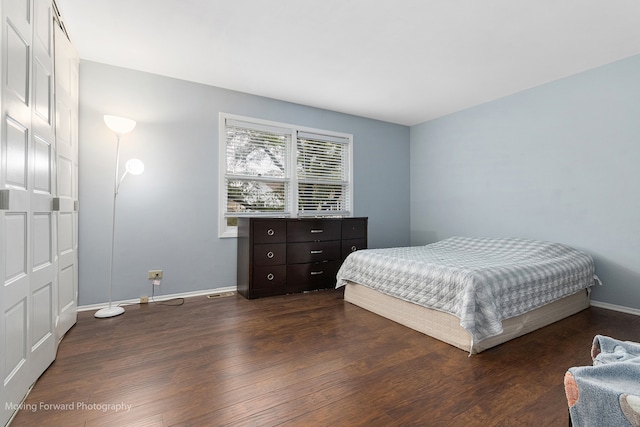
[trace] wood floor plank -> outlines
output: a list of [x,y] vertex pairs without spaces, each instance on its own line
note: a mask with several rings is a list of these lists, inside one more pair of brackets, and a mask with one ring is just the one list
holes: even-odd
[[[78,322],[62,341],[56,360],[37,382],[24,404],[36,411],[20,410],[11,427],[40,425],[55,426],[123,426],[146,427],[190,426],[412,426],[567,426],[568,416],[562,381],[568,367],[591,364],[589,351],[594,334],[602,334],[625,340],[640,341],[640,317],[593,307],[552,325],[471,357],[465,352],[344,302],[341,290],[336,290],[249,300],[236,295],[222,298],[193,297],[178,306],[154,304],[129,306],[123,315],[109,319],[95,319],[92,312],[79,312]],[[65,403],[70,410],[50,409]],[[127,410],[114,409],[117,404],[127,405]]]

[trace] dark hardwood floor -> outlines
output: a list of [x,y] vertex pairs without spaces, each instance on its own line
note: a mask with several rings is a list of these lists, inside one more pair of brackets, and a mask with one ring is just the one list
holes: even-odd
[[591,364],[589,352],[594,334],[602,334],[625,340],[640,341],[640,317],[594,307],[542,329],[469,358],[465,352],[344,302],[340,291],[325,291],[249,300],[236,295],[214,299],[195,297],[178,306],[153,304],[127,307],[123,315],[109,319],[95,319],[92,312],[80,312],[77,323],[60,344],[57,359],[37,382],[11,426],[35,426],[411,426],[567,426],[568,414],[563,385],[564,372],[571,366]]

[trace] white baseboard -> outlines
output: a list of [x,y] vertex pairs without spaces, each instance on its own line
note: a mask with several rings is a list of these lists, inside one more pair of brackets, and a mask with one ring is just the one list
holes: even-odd
[[611,310],[640,316],[640,309],[637,309],[613,304],[602,302],[591,300],[591,306],[601,308],[607,309]]
[[[153,301],[165,301],[177,298],[184,298],[228,292],[236,292],[237,288],[233,286],[227,287],[206,290],[194,291],[184,293],[154,296]],[[640,309],[611,304],[594,300],[590,300],[590,305],[594,307],[607,309],[611,310],[640,316]],[[106,306],[107,303],[78,306],[78,311],[84,311],[97,310]],[[123,305],[121,306],[136,304],[140,303],[139,297],[138,299],[116,301],[112,302],[112,305]]]
[[[177,298],[184,298],[228,292],[236,292],[237,290],[235,286],[230,287],[226,287],[206,290],[194,291],[184,293],[163,295],[155,295],[152,300],[155,302],[165,301]],[[77,311],[86,311],[97,310],[106,306],[109,303],[102,303],[96,304],[78,306]],[[140,298],[134,299],[117,301],[113,301],[111,305],[118,306],[123,306],[135,304],[140,304]]]

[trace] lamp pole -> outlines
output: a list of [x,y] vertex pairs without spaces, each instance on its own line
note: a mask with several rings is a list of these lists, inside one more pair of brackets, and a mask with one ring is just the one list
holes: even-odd
[[119,179],[120,143],[122,135],[131,131],[135,127],[136,121],[115,116],[104,116],[105,122],[110,129],[116,133],[117,138],[116,153],[115,172],[113,196],[112,215],[111,244],[109,275],[109,303],[108,307],[103,308],[97,311],[94,316],[97,318],[105,318],[117,316],[124,312],[124,308],[120,306],[112,306],[113,272],[114,249],[115,233],[116,211],[117,197],[119,189],[119,184],[125,176]]

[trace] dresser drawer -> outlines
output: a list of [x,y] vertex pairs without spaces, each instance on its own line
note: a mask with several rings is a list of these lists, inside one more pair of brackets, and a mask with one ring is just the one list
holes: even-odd
[[280,288],[284,289],[286,282],[286,265],[278,265],[276,266],[267,266],[255,267],[253,271],[253,280],[252,287],[257,288],[273,288],[275,289]]
[[366,239],[367,235],[367,223],[366,219],[362,218],[357,218],[355,219],[343,219],[341,226],[341,235],[343,240],[354,239]]
[[298,292],[307,290],[324,289],[334,287],[336,283],[336,274],[341,264],[340,259],[336,261],[332,261],[320,263],[302,264],[292,264],[287,266],[287,288],[289,292]]
[[253,223],[253,242],[257,244],[266,243],[282,243],[286,242],[287,231],[286,222],[282,221],[256,220]]
[[316,241],[339,240],[341,237],[341,230],[340,221],[328,220],[323,220],[301,220],[289,221],[287,224],[287,242],[301,242]]
[[254,265],[273,265],[286,264],[286,243],[276,243],[272,244],[255,244],[253,250],[253,259]]
[[344,260],[349,254],[358,250],[365,249],[367,248],[367,240],[363,238],[363,239],[342,240],[342,244],[341,255]]
[[334,241],[305,242],[299,243],[291,243],[288,245],[287,256],[287,264],[295,264],[326,261],[339,259],[341,256],[340,243],[339,239]]

